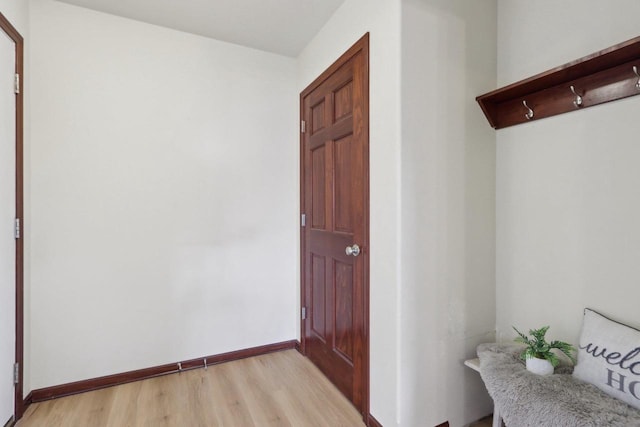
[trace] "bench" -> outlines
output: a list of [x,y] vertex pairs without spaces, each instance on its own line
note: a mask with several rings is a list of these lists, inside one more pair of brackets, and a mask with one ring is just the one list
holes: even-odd
[[545,426],[582,427],[621,427],[640,426],[640,411],[617,399],[606,394],[594,386],[572,377],[572,366],[557,366],[554,376],[540,376],[527,371],[523,362],[519,357],[523,347],[518,345],[480,344],[477,350],[478,362],[468,361],[464,363],[473,369],[477,367],[490,395],[494,401],[494,427],[501,425],[501,419],[508,427]]

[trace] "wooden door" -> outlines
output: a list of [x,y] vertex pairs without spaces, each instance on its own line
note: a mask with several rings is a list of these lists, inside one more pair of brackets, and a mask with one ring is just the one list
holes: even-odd
[[4,33],[0,33],[0,187],[0,425],[13,416],[14,406],[13,368],[15,343],[15,303],[14,294],[15,284],[13,224],[15,210],[15,126],[14,122],[15,112],[15,107],[13,91],[13,73],[14,55],[13,42]]
[[302,230],[302,304],[305,314],[302,323],[302,350],[355,406],[366,417],[368,413],[368,219],[369,211],[368,178],[368,33],[351,48],[301,94],[302,131],[301,136],[301,169],[302,212],[304,219]]
[[[23,405],[22,383],[22,241],[16,230],[16,220],[22,220],[22,97],[19,82],[15,78],[22,72],[22,38],[1,13],[0,16],[0,211],[0,426],[8,420],[21,418]],[[19,375],[15,384],[14,370],[16,362]]]

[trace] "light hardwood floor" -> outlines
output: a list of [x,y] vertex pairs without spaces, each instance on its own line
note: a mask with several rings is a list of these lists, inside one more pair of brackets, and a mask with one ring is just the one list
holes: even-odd
[[28,408],[18,427],[45,426],[49,427],[146,426],[206,427],[221,426],[229,427],[274,426],[329,426],[360,427],[365,426],[358,412],[310,361],[293,349],[247,359],[210,366],[207,370],[197,369],[34,404]]
[[493,416],[489,416],[477,421],[470,424],[469,427],[492,427],[493,423]]

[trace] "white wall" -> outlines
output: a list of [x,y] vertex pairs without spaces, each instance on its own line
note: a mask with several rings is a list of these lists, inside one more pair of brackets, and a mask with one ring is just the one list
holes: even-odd
[[475,96],[493,89],[496,83],[496,33],[497,1],[402,0],[402,135],[401,164],[401,308],[400,409],[402,426],[436,425],[448,420],[452,426],[461,426],[491,413],[493,406],[478,374],[463,366],[463,360],[474,357],[478,343],[494,341],[495,318],[495,133],[487,124],[475,100]]
[[[639,326],[637,302],[640,297],[640,262],[640,193],[638,189],[640,147],[638,143],[640,96],[497,131],[497,328],[499,337],[509,341],[514,335],[510,326],[526,329],[550,325],[549,337],[577,343],[584,307],[590,307],[607,315]],[[619,0],[614,3],[592,0],[550,1],[499,0],[498,80],[501,86],[560,65],[637,36],[640,3],[633,0]]]
[[0,0],[0,11],[21,34],[26,39],[28,32],[28,18],[29,14],[28,1],[20,0]]
[[32,238],[32,388],[36,388],[297,338],[297,238],[297,102],[295,60],[46,0],[32,1]]
[[397,346],[398,324],[399,204],[400,89],[400,0],[346,0],[329,21],[298,57],[298,91],[300,92],[366,32],[370,32],[370,349],[370,401],[371,413],[385,426],[397,425],[397,387],[398,361]]

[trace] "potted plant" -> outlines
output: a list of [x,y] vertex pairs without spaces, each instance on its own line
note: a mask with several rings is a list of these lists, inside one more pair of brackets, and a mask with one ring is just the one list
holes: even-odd
[[565,342],[559,341],[553,341],[550,343],[545,340],[545,335],[550,326],[545,326],[539,329],[529,331],[531,338],[519,331],[514,326],[513,328],[518,334],[514,341],[525,344],[526,347],[521,354],[521,359],[526,361],[527,370],[542,375],[548,375],[553,373],[555,368],[559,363],[558,357],[551,349],[557,349],[563,353],[575,364],[576,361],[572,353],[575,352],[575,348],[571,345]]

